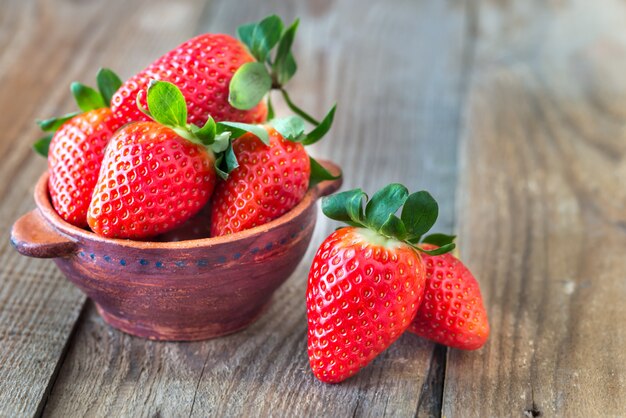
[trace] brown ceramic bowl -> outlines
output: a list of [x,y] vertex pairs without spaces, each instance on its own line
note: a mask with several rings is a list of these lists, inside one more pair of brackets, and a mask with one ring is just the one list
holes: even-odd
[[[303,200],[287,214],[267,224],[225,237],[208,238],[174,242],[144,242],[104,238],[70,224],[61,219],[51,205],[47,186],[48,174],[44,173],[37,183],[34,195],[38,208],[28,213],[15,222],[11,232],[11,241],[19,253],[32,257],[52,258],[64,274],[94,301],[101,316],[111,325],[133,335],[159,340],[202,340],[234,332],[250,325],[263,311],[275,290],[290,276],[304,255],[312,236],[317,216],[316,200],[340,188],[341,180],[322,182],[307,192]],[[326,161],[325,166],[332,172],[339,173],[338,167]]]

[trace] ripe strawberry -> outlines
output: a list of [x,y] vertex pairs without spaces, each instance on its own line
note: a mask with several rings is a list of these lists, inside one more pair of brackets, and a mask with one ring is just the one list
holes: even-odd
[[304,196],[308,188],[310,172],[310,163],[309,158],[302,144],[292,142],[287,140],[274,129],[268,126],[267,130],[270,138],[270,146],[265,145],[252,134],[246,134],[233,142],[233,150],[239,165],[230,175],[228,179],[218,185],[213,199],[212,208],[211,236],[220,236],[240,231],[264,224],[284,214],[296,205]]
[[[474,350],[483,346],[489,335],[490,330],[478,283],[467,267],[451,253],[435,256],[424,255],[423,259],[426,267],[426,285],[424,301],[420,307],[416,316],[409,328],[410,331],[420,336],[444,345],[465,350]],[[434,249],[438,246],[429,244],[421,244],[424,249]]]
[[50,197],[54,208],[63,219],[72,224],[81,227],[87,227],[87,211],[98,176],[105,147],[116,130],[121,126],[108,107],[89,111],[74,117],[62,125],[52,138],[48,158]]
[[52,205],[60,216],[69,223],[79,227],[87,227],[87,211],[100,169],[101,162],[106,145],[113,134],[121,125],[107,106],[110,99],[109,93],[117,89],[122,82],[109,70],[101,69],[97,77],[100,93],[79,83],[72,84],[72,90],[80,108],[84,113],[70,114],[60,118],[54,118],[38,122],[44,131],[57,131],[40,140],[34,147],[43,155],[48,155],[49,180],[48,185]]
[[308,156],[303,144],[310,144],[320,139],[330,127],[334,114],[334,107],[326,118],[324,123],[307,135],[303,134],[304,122],[297,117],[273,121],[274,126],[264,126],[269,134],[269,146],[251,134],[244,135],[232,143],[232,151],[238,163],[225,181],[218,184],[212,201],[211,224],[211,236],[219,236],[237,232],[264,224],[283,215],[299,203],[305,195],[311,179],[315,182],[334,177]]
[[94,232],[107,237],[142,239],[160,234],[179,226],[201,209],[208,201],[216,181],[216,174],[213,166],[214,158],[202,145],[193,143],[181,137],[172,129],[154,122],[137,122],[124,127],[112,138],[104,157],[100,174],[89,209],[88,222]]
[[[147,88],[151,79],[171,82],[180,88],[186,100],[188,109],[188,122],[202,126],[210,116],[219,121],[223,120],[256,123],[264,121],[267,116],[267,106],[262,102],[248,110],[239,110],[232,107],[228,101],[230,80],[235,72],[242,64],[255,61],[244,45],[230,36],[222,34],[203,34],[189,40],[162,56],[142,71],[125,82],[112,98],[112,109],[118,118],[125,123],[135,121],[146,121],[150,119],[137,107],[137,95]],[[145,96],[139,96],[142,106],[146,107]]]
[[[329,383],[337,383],[355,374],[394,342],[408,327],[415,315],[422,300],[425,281],[424,267],[419,251],[425,251],[413,245],[411,241],[417,239],[433,225],[437,215],[437,204],[427,192],[418,192],[410,195],[404,186],[392,183],[375,194],[367,205],[364,214],[362,208],[363,192],[359,189],[337,194],[324,199],[322,205],[324,213],[331,218],[347,222],[351,226],[337,230],[324,241],[315,255],[309,275],[306,295],[308,328],[308,353],[312,370],[316,378]],[[453,249],[453,244],[435,251],[442,252]],[[403,205],[402,215],[399,219],[394,214]]]
[[[215,154],[231,136],[244,131],[247,125],[237,123],[235,131],[231,131],[227,122],[216,124],[210,117],[202,129],[187,123],[187,107],[182,93],[175,85],[165,82],[153,82],[147,92],[148,111],[155,122],[135,122],[122,127],[111,140],[106,149],[98,181],[89,207],[88,222],[94,232],[107,237],[139,239],[146,239],[169,231],[183,224],[207,204],[216,183]],[[252,130],[266,132],[258,127],[248,127]]]

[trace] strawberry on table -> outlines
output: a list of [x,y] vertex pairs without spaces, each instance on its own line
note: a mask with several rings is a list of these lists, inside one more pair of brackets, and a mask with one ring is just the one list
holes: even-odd
[[181,225],[206,205],[214,189],[217,174],[227,175],[216,167],[216,161],[220,160],[223,151],[229,146],[230,140],[250,131],[267,140],[267,132],[256,126],[240,123],[220,122],[216,124],[210,116],[202,128],[187,123],[187,108],[183,93],[172,83],[155,81],[149,86],[147,94],[147,112],[155,121],[137,122],[126,125],[118,131],[107,146],[100,173],[89,208],[88,221],[93,231],[106,237],[140,239],[146,239],[169,231]]
[[[323,199],[322,208],[326,216],[350,225],[334,232],[322,243],[315,256],[309,273],[306,296],[308,329],[308,353],[312,370],[317,379],[330,383],[337,383],[355,374],[389,346],[408,328],[416,313],[423,297],[425,282],[425,269],[420,252],[434,254],[443,253],[454,248],[452,243],[433,250],[419,248],[414,243],[431,228],[437,218],[438,208],[433,198],[425,191],[409,194],[407,188],[399,184],[391,184],[373,195],[363,211],[362,204],[365,194],[359,189],[343,192]],[[401,207],[401,217],[394,215]]]
[[99,172],[104,150],[112,135],[121,125],[120,121],[115,117],[109,108],[111,96],[121,85],[121,81],[111,70],[101,69],[97,76],[99,91],[78,83],[73,83],[71,87],[72,92],[82,113],[74,113],[37,122],[43,130],[50,133],[35,144],[35,150],[48,158],[49,179],[48,183],[51,202],[57,213],[66,221],[78,227],[87,227],[87,211]]
[[[488,338],[490,330],[486,312],[478,283],[468,268],[451,253],[435,256],[424,254],[423,259],[426,270],[426,283],[424,301],[420,307],[416,316],[409,328],[410,331],[420,336],[444,345],[465,350],[474,350],[483,346]],[[433,236],[429,239],[425,239],[426,243],[421,244],[422,248],[429,250],[435,249],[450,242],[452,237],[441,235]]]
[[323,180],[335,178],[307,154],[304,145],[312,144],[322,138],[331,126],[334,114],[334,106],[322,123],[308,134],[304,134],[304,122],[297,116],[272,121],[270,125],[263,126],[269,137],[269,143],[264,143],[252,134],[245,134],[232,143],[233,160],[237,162],[226,180],[218,184],[212,203],[211,226],[211,236],[219,236],[237,232],[264,224],[286,213],[302,200],[309,186]]

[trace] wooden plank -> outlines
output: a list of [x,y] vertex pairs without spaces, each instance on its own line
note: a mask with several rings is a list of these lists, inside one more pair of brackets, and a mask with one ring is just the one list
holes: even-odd
[[493,331],[487,346],[477,353],[449,352],[445,382],[443,415],[448,417],[529,416],[626,416],[626,333],[625,320],[626,222],[626,143],[624,139],[626,91],[623,75],[626,69],[625,16],[626,6],[623,2],[590,3],[583,0],[547,5],[522,1],[497,6],[484,2],[480,6],[480,22],[476,69],[470,96],[459,190],[459,217],[462,254],[482,284]]
[[[101,3],[78,4],[70,1],[11,1],[3,3],[0,18],[0,97],[0,179],[0,230],[8,232],[14,220],[34,207],[32,196],[34,183],[46,166],[45,160],[34,155],[30,146],[40,134],[35,124],[36,119],[67,112],[74,108],[68,89],[70,81],[77,79],[92,84],[98,67],[105,62],[128,77],[135,63],[130,45],[156,57],[159,43],[165,38],[172,42],[182,41],[185,36],[163,18],[158,26],[146,3],[108,2],[105,14]],[[64,355],[66,344],[86,298],[61,276],[52,262],[21,257],[11,247],[7,235],[0,245],[0,416],[32,416],[42,409]],[[180,7],[184,8],[190,21],[196,7],[190,4],[186,6],[166,6],[169,15],[181,15]],[[145,28],[140,33],[136,28]]]
[[[49,416],[109,415],[118,416],[240,415],[385,416],[439,415],[444,350],[408,334],[357,376],[340,386],[328,386],[316,381],[309,370],[306,349],[305,288],[307,271],[316,246],[336,225],[320,218],[311,249],[291,279],[278,291],[268,312],[252,327],[234,335],[201,343],[152,343],[125,335],[107,327],[90,306],[76,333],[44,412]],[[258,3],[251,0],[246,4],[223,1],[213,3],[205,10],[197,31],[232,31],[236,25],[275,12],[287,18],[302,17],[297,44],[299,71],[289,88],[299,104],[320,116],[336,99],[340,106],[331,136],[311,149],[314,154],[337,161],[345,170],[346,188],[362,186],[371,191],[391,181],[403,181],[412,189],[427,188],[433,191],[443,207],[440,228],[452,230],[456,171],[456,147],[464,82],[465,8],[441,2],[398,0],[391,6],[374,1],[310,2],[293,5],[278,1]],[[179,25],[187,31],[192,26],[186,20]],[[173,39],[162,45],[174,46]],[[279,112],[286,108],[279,103]]]

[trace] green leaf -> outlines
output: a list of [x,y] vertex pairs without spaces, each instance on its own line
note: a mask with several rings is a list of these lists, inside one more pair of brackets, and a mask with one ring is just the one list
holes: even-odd
[[230,81],[229,90],[229,103],[234,107],[241,110],[248,110],[257,105],[270,90],[272,86],[272,80],[264,64],[257,62],[251,62],[243,65],[237,70]]
[[227,131],[232,134],[232,139],[236,139],[246,133],[250,133],[254,135],[265,144],[267,145],[271,144],[267,130],[262,126],[236,122],[231,122],[223,121],[217,123],[217,135]]
[[214,165],[215,170],[217,175],[223,180],[227,180],[229,175],[225,167],[224,157],[223,153],[216,158]]
[[297,68],[294,57],[291,52],[291,49],[293,42],[299,23],[299,19],[296,19],[293,23],[283,34],[279,42],[273,67],[273,72],[281,86],[288,82],[295,73]]
[[456,246],[454,243],[450,243],[433,250],[425,250],[423,249],[418,247],[419,251],[420,251],[429,255],[434,256],[444,254],[449,252],[453,250]]
[[278,83],[281,86],[285,85],[293,76],[297,71],[297,65],[294,57],[291,52],[287,56],[284,63],[276,69],[276,75]]
[[[365,221],[365,217],[363,209],[363,195],[358,195],[353,198],[353,200],[349,201],[346,207],[349,216],[351,220],[362,226]],[[365,195],[366,200],[369,198]]]
[[55,131],[61,127],[64,123],[76,116],[80,114],[80,112],[73,112],[61,116],[38,121],[36,122],[41,129],[46,132],[51,132]]
[[407,230],[409,239],[413,240],[418,239],[429,230],[434,224],[438,216],[438,205],[434,198],[426,191],[420,191],[410,195],[407,199],[402,211],[401,218],[405,225]]
[[229,141],[228,145],[224,152],[219,154],[215,162],[216,173],[224,180],[228,178],[230,173],[239,166],[236,156],[232,147],[232,141]]
[[323,181],[330,180],[334,180],[340,178],[342,174],[334,175],[330,172],[313,158],[309,156],[310,162],[310,166],[311,170],[309,180],[309,188],[310,188]]
[[51,133],[41,138],[34,143],[33,146],[34,151],[41,155],[41,156],[46,157],[48,156],[49,148],[51,140],[52,140],[53,134]]
[[452,235],[448,235],[439,233],[434,233],[436,234],[431,234],[425,237],[422,241],[422,243],[435,245],[440,247],[448,244],[453,242],[456,236]]
[[210,149],[216,154],[223,153],[228,147],[231,142],[231,132],[226,131],[214,136],[214,140],[212,144],[210,144]]
[[235,154],[232,145],[232,141],[230,141],[228,146],[224,153],[224,160],[226,164],[227,172],[228,173],[232,172],[234,170],[239,167],[239,165]]
[[78,106],[81,110],[81,111],[85,112],[101,108],[108,107],[105,103],[101,94],[97,91],[92,88],[77,82],[73,82],[70,87]]
[[383,235],[396,238],[402,241],[406,239],[407,234],[406,229],[402,220],[393,214],[390,214],[387,220],[381,227],[380,231]]
[[98,72],[96,79],[99,91],[106,105],[110,107],[111,105],[111,100],[116,91],[121,87],[122,83],[121,79],[111,70],[107,68],[101,68]]
[[253,34],[257,25],[256,22],[246,24],[242,25],[237,28],[237,32],[238,36],[242,42],[248,47],[248,48],[252,53],[252,40]]
[[169,82],[161,81],[151,81],[147,93],[147,101],[148,109],[153,119],[159,123],[166,126],[179,128],[187,126],[187,108],[184,96],[177,86]]
[[408,191],[406,187],[398,183],[393,183],[386,186],[375,193],[367,204],[365,211],[366,220],[368,224],[373,229],[377,231],[381,229],[382,225],[386,222],[390,215],[395,213],[406,202],[408,195]]
[[238,29],[238,33],[241,39],[248,47],[253,56],[260,62],[264,62],[268,57],[270,51],[280,40],[283,30],[283,21],[276,15],[271,15],[257,23],[247,24],[242,26]]
[[275,119],[271,121],[271,125],[285,138],[291,141],[297,140],[301,136],[304,134],[305,125],[303,120],[299,117],[293,115],[288,117],[279,119]]
[[320,140],[328,131],[333,123],[336,105],[334,105],[318,126],[311,131],[301,143],[304,145],[310,145]]
[[362,212],[362,204],[364,197],[366,200],[367,196],[360,188],[338,193],[322,198],[322,212],[328,217],[335,220],[345,222],[351,224],[355,223],[360,224],[361,220],[353,215]]
[[292,45],[299,25],[299,19],[297,18],[284,32],[280,38],[274,62],[275,66],[279,64],[286,59],[291,50]]
[[270,120],[274,119],[275,115],[274,109],[271,98],[271,91],[270,91],[267,98],[267,109],[268,107],[267,119]]
[[206,145],[211,145],[215,141],[216,131],[216,123],[210,115],[203,127],[199,129],[194,131],[194,134]]

